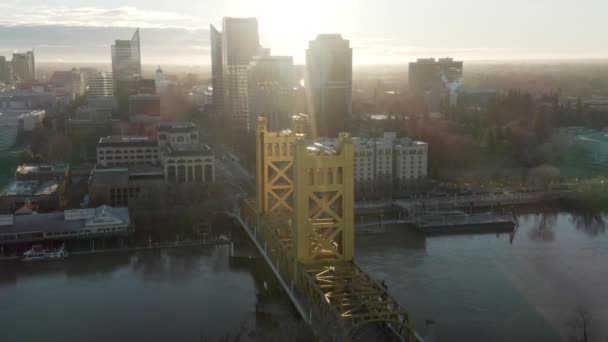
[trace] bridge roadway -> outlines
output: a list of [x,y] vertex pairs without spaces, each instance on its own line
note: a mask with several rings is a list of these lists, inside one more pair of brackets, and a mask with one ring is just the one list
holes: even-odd
[[[277,249],[277,245],[267,241],[269,229],[264,229],[264,222],[255,223],[256,219],[245,213],[247,209],[243,210],[239,207],[227,214],[237,220],[263,257],[301,317],[323,341],[341,341],[346,340],[369,341],[408,341],[425,342],[424,338],[413,329],[409,315],[387,291],[383,286],[377,283],[355,264],[348,262],[340,262],[309,266],[300,265],[300,270],[293,268],[294,260]],[[283,244],[290,245],[291,241],[283,236]],[[247,207],[251,208],[250,202]]]

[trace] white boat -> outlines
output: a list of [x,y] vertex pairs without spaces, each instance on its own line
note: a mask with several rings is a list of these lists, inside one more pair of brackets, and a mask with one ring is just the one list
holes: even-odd
[[33,261],[42,261],[59,260],[63,259],[68,256],[63,245],[56,249],[46,249],[39,245],[34,245],[31,249],[23,253],[22,261],[30,262]]

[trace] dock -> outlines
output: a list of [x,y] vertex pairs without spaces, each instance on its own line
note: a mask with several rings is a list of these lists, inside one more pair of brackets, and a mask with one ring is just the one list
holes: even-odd
[[[131,246],[125,245],[115,248],[95,248],[94,244],[92,248],[77,250],[68,250],[68,256],[77,256],[99,254],[134,252],[167,249],[187,248],[192,247],[200,247],[224,245],[232,245],[232,238],[224,236],[218,236],[220,237],[207,239],[196,239],[194,240],[188,239],[180,241],[152,242],[145,244],[139,244]],[[4,256],[0,256],[0,261],[11,261],[20,260],[21,255],[8,255]]]
[[498,215],[489,212],[483,213],[468,214],[464,213],[456,214],[442,214],[418,216],[413,224],[416,229],[422,232],[435,234],[440,233],[480,233],[511,232],[516,228],[516,223],[512,217],[503,215]]

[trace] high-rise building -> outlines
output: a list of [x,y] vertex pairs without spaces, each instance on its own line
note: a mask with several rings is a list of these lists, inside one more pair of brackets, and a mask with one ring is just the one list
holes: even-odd
[[9,84],[12,80],[12,70],[10,62],[7,61],[5,56],[0,56],[0,83]]
[[266,118],[268,126],[270,131],[279,131],[288,126],[290,117],[295,114],[293,105],[294,71],[293,58],[285,56],[259,56],[253,58],[249,68],[249,90],[248,94],[250,127],[256,124],[250,121],[262,116]]
[[253,57],[259,54],[260,48],[258,30],[258,23],[256,18],[235,18],[225,17],[223,21],[222,44],[222,70],[223,76],[224,114],[231,122],[232,128],[239,131],[251,129],[248,116],[249,112],[248,103],[248,67]]
[[155,119],[160,119],[161,108],[160,99],[160,95],[142,94],[137,94],[129,96],[129,116],[132,121],[136,121],[139,119],[143,120],[152,118]]
[[141,66],[140,43],[139,29],[137,29],[134,34],[131,40],[116,40],[114,45],[111,46],[112,64],[113,77],[116,81],[132,79],[136,79],[141,77]]
[[455,95],[457,88],[462,84],[463,68],[463,61],[455,61],[451,58],[441,58],[437,60],[433,58],[418,59],[418,61],[409,63],[409,87],[412,95],[423,98],[431,111],[439,111],[442,103],[455,105]]
[[214,110],[217,117],[221,117],[223,115],[224,97],[223,89],[222,54],[222,33],[217,30],[212,24],[210,27],[211,55],[212,72],[213,104]]
[[99,120],[106,120],[112,116],[117,107],[117,102],[114,96],[114,84],[112,74],[102,72],[92,77],[89,81],[89,92],[87,96],[88,108],[88,114],[90,119]]
[[49,81],[49,85],[51,92],[56,96],[64,99],[69,102],[85,94],[86,86],[84,76],[79,69],[73,68],[72,70],[64,71],[55,71],[52,75]]
[[307,74],[307,86],[311,91],[313,108],[310,109],[313,123],[313,135],[335,137],[342,131],[347,131],[352,113],[352,51],[348,40],[343,39],[340,34],[322,34],[309,43],[309,48],[306,52]]
[[102,72],[92,77],[89,81],[89,90],[88,97],[109,97],[114,95],[113,80],[113,75],[109,73]]
[[11,65],[13,70],[13,74],[14,78],[18,81],[32,81],[36,80],[36,71],[34,51],[28,51],[24,53],[14,53],[12,57]]

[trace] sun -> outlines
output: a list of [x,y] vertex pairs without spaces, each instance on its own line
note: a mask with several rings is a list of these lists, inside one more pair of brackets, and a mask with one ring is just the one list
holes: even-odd
[[308,41],[314,39],[319,33],[341,33],[349,23],[352,18],[348,15],[352,12],[355,1],[351,0],[303,0],[299,1],[285,0],[241,0],[228,12],[230,16],[256,17],[258,19],[260,34],[262,38],[262,45],[269,47],[273,50],[273,54],[289,54],[295,50],[300,52],[295,56],[297,61],[301,55],[308,45]]

